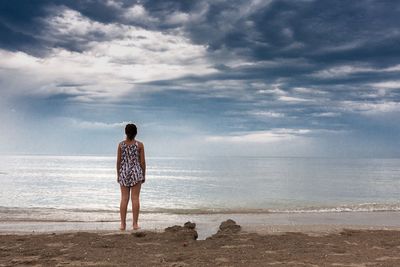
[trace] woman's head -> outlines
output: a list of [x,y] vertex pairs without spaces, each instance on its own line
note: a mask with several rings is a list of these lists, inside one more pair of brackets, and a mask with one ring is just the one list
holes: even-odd
[[137,128],[135,124],[127,124],[125,128],[125,133],[127,137],[129,140],[133,140],[137,134]]

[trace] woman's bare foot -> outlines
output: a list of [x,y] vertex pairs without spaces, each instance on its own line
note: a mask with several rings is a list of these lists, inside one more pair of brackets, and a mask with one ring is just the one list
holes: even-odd
[[133,224],[133,230],[139,230],[140,228],[138,224]]
[[120,228],[118,228],[122,231],[124,231],[126,228],[126,224],[121,223]]

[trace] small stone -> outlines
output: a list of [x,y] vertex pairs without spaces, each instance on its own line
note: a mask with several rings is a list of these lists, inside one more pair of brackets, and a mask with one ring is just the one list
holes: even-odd
[[221,223],[221,225],[219,227],[220,231],[226,231],[236,233],[240,231],[241,230],[241,226],[236,224],[236,222],[234,220],[230,219],[227,220]]
[[146,233],[144,232],[134,232],[133,234],[134,236],[139,238],[147,236],[146,235]]
[[183,227],[178,225],[176,225],[169,227],[165,228],[165,231],[168,232],[176,232],[181,231]]
[[189,221],[185,223],[184,226],[186,228],[191,229],[195,229],[196,228],[196,224]]
[[[184,226],[184,227],[177,225],[176,225],[169,227],[165,228],[165,232],[175,237],[181,239],[179,238],[187,239],[187,238],[196,240],[198,237],[197,231],[191,228]],[[190,226],[191,227],[193,227],[192,222]]]

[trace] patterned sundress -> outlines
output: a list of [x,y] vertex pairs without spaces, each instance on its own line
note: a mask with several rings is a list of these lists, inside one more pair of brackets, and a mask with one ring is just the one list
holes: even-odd
[[121,148],[121,163],[119,171],[119,183],[123,186],[127,187],[131,187],[139,183],[144,183],[146,179],[144,178],[142,169],[140,165],[140,159],[138,146],[138,142],[136,140],[134,144],[128,145],[123,141],[119,144]]

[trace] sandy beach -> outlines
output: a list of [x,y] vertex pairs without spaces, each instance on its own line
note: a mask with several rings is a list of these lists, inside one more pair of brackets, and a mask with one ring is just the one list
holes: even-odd
[[[244,228],[232,221],[228,220],[221,223],[212,235],[202,238],[198,238],[197,225],[189,223],[157,230],[124,231],[96,230],[88,231],[20,232],[8,233],[3,231],[0,237],[0,266],[29,265],[68,266],[258,266],[400,266],[400,229],[395,226],[348,224],[348,230],[344,224],[299,224],[302,216],[297,216],[298,224],[262,225],[253,218],[252,223],[244,223]],[[358,216],[373,216],[377,218],[383,214],[366,214]],[[394,220],[398,213],[385,213]],[[343,218],[352,215],[338,214]],[[312,219],[312,215],[302,215]]]

